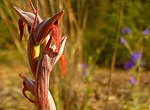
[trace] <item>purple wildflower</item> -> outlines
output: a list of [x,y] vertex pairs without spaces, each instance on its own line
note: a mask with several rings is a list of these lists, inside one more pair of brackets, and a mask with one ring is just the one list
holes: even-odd
[[144,36],[149,34],[150,32],[150,30],[149,29],[145,29],[142,31],[142,35],[144,35]]
[[124,45],[126,44],[126,40],[122,37],[120,37],[120,42],[123,46]]
[[85,71],[82,72],[83,76],[87,76],[87,72]]
[[129,81],[130,84],[135,84],[136,83],[136,79],[134,77],[130,77],[128,81]]
[[122,30],[122,34],[127,34],[131,32],[130,28],[126,27],[125,26]]
[[141,58],[142,54],[141,52],[135,52],[133,53],[132,53],[130,57],[131,61],[135,63],[137,60]]
[[82,69],[86,69],[87,67],[87,65],[86,64],[82,64]]
[[87,64],[84,63],[81,65],[82,69],[82,74],[83,76],[87,76]]
[[128,61],[126,62],[125,62],[123,66],[125,70],[126,69],[131,69],[133,67],[134,63],[132,61]]

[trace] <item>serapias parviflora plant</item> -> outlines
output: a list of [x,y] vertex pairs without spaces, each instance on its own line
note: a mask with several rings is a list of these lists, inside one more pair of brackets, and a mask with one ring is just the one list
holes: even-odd
[[[64,10],[60,11],[51,17],[46,19],[42,20],[38,13],[38,6],[35,8],[30,0],[30,5],[33,11],[34,12],[30,12],[24,11],[19,8],[15,6],[14,5],[14,9],[19,16],[21,18],[18,20],[18,24],[20,33],[20,41],[22,41],[22,39],[24,32],[24,26],[27,25],[29,34],[27,49],[28,57],[29,62],[31,70],[35,79],[33,80],[32,80],[21,74],[19,74],[23,81],[23,87],[22,92],[25,97],[31,102],[36,104],[38,110],[56,110],[55,104],[49,90],[49,82],[50,74],[52,70],[57,62],[58,61],[60,61],[60,63],[62,71],[62,78],[64,78],[64,76],[66,68],[66,61],[64,53],[64,49],[66,41],[66,37],[60,38],[60,33],[59,22],[64,14]],[[28,97],[26,93],[27,91],[32,93],[31,94],[35,96],[35,100]]]

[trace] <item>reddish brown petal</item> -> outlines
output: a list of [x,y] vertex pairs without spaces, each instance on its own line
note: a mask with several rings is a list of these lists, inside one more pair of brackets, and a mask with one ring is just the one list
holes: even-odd
[[54,43],[56,46],[56,51],[59,52],[60,48],[61,39],[60,35],[60,31],[58,23],[58,21],[56,21],[55,24],[56,24],[53,29],[52,32],[52,36]]
[[29,79],[24,76],[25,75],[19,74],[20,77],[23,81],[23,86],[24,86],[22,90],[23,95],[31,102],[35,103],[37,102],[29,98],[26,94],[27,91],[30,92],[34,95],[35,95],[35,81]]
[[[31,27],[33,24],[35,18],[35,14],[34,14],[30,12],[26,12],[17,7],[14,6],[14,8],[16,12],[20,17],[23,21]],[[38,14],[37,20],[38,18],[37,23],[38,25],[41,21],[42,23],[42,20],[39,16]]]
[[[58,60],[59,60],[63,53],[66,41],[67,38],[65,36],[61,41],[61,46],[57,56],[54,64],[56,64]],[[57,47],[52,47],[55,48]]]
[[53,68],[55,63],[56,58],[58,54],[58,53],[53,50],[50,45],[51,43],[51,41],[52,37],[51,37],[48,42],[43,52],[42,57],[44,55],[48,55],[49,59],[49,67],[51,72]]
[[[36,52],[33,40],[32,36],[30,36],[28,42],[28,46],[27,50],[28,54],[28,58],[30,66],[31,69],[34,76],[36,76],[36,70],[37,66],[38,54]],[[38,47],[37,48],[38,50]],[[40,49],[40,48],[39,47],[39,49]]]
[[36,14],[33,25],[32,26],[30,32],[31,30],[28,42],[28,47],[27,52],[28,50],[28,56],[30,67],[34,76],[36,76],[36,71],[38,58],[40,53],[39,50],[40,50],[40,46],[39,45],[35,45],[34,41],[33,40],[33,35],[35,30],[37,18],[38,11],[36,9]]
[[30,102],[35,103],[37,102],[31,99],[26,95],[26,91],[29,91],[26,86],[25,84],[24,87],[22,90],[23,95],[24,95]]
[[60,58],[59,60],[60,62],[62,73],[62,77],[63,79],[65,74],[66,68],[66,59],[64,53],[63,53]]
[[43,20],[37,27],[37,28],[34,35],[34,42],[37,44],[42,44],[45,40],[47,36],[53,28],[55,25],[55,21],[58,22],[59,22],[59,21],[62,17],[64,15],[64,11],[63,10],[59,12],[55,14],[55,15],[48,19]]
[[20,42],[22,42],[22,39],[24,31],[24,22],[20,19],[19,18],[18,23],[20,34]]
[[14,6],[14,8],[16,12],[24,22],[30,26],[34,25],[33,24],[34,19],[35,15],[33,13],[27,12],[24,11],[19,8]]

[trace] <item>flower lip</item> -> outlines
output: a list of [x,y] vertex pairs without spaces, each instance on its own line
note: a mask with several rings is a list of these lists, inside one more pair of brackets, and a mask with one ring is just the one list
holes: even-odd
[[53,29],[54,25],[58,25],[59,23],[59,22],[64,14],[64,10],[61,11],[57,13],[53,16],[50,18],[44,20],[38,25],[34,35],[34,41],[36,44],[40,44],[43,43],[43,42],[52,29]]

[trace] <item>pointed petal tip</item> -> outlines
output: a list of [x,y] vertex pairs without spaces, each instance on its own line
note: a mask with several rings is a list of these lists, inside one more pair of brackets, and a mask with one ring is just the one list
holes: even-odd
[[62,50],[63,50],[67,39],[67,37],[63,37],[61,43]]
[[64,12],[66,11],[62,10],[58,12],[50,18],[50,20],[53,24],[56,20],[59,22],[64,14]]
[[17,6],[13,6],[14,9],[16,10],[18,7]]
[[13,6],[14,10],[18,13],[21,13],[21,9],[15,6]]
[[14,9],[16,9],[16,6],[13,6]]
[[63,16],[65,12],[65,10],[60,10],[62,11],[58,11],[54,16],[56,15]]
[[57,13],[55,14],[58,15],[58,18],[57,18],[59,22],[60,20],[65,13],[65,12],[66,11],[62,10]]
[[62,11],[58,12],[59,13],[62,15],[66,14],[65,13],[65,10],[60,10]]
[[16,11],[16,13],[21,17],[19,18],[25,19],[23,13],[24,11],[19,8],[15,6],[13,6],[15,11]]
[[66,42],[67,38],[68,37],[63,37],[62,40],[62,42]]
[[19,77],[23,80],[25,80],[25,76],[21,74],[19,74]]
[[61,69],[61,74],[63,80],[65,75],[66,69],[66,59],[64,54],[62,54],[59,60],[60,61]]

